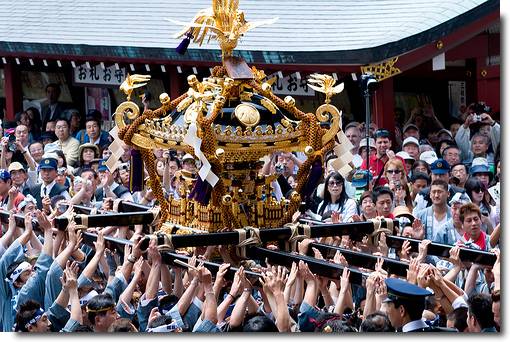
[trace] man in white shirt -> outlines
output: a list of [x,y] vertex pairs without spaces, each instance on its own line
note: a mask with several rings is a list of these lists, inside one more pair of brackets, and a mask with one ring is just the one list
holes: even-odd
[[79,157],[79,145],[80,145],[78,140],[70,136],[69,131],[69,122],[65,119],[57,119],[55,133],[58,139],[58,140],[51,144],[56,144],[63,152],[69,165],[74,166],[78,163]]

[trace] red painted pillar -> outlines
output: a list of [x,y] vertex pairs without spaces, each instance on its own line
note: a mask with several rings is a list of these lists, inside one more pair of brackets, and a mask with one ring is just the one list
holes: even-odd
[[373,100],[372,105],[372,122],[375,122],[379,128],[385,128],[393,133],[395,128],[395,121],[394,108],[395,104],[394,95],[393,78],[389,78],[380,82],[379,87],[372,96]]
[[22,94],[21,79],[19,70],[12,62],[8,61],[8,63],[4,65],[5,91],[6,105],[6,115],[5,120],[10,121],[14,121],[15,113],[22,110]]

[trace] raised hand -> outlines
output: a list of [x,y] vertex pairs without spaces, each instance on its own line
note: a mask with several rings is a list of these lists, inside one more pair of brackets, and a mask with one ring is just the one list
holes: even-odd
[[295,282],[298,274],[298,264],[297,266],[296,262],[292,262],[292,264],[288,279],[287,280],[287,284],[288,286],[292,286]]
[[31,212],[28,212],[25,216],[25,221],[24,219],[25,227],[25,231],[27,234],[32,232],[33,230],[33,226],[32,219],[33,217]]
[[147,252],[148,258],[153,266],[155,263],[156,265],[160,265],[161,263],[161,255],[158,249],[156,240],[151,240],[149,244],[149,247]]
[[417,278],[420,266],[419,260],[416,258],[411,258],[407,272],[407,281],[413,284],[417,284]]
[[412,234],[412,238],[416,239],[420,239],[420,240],[424,238],[425,232],[423,224],[420,219],[417,218],[413,221],[412,226],[413,230]]
[[455,266],[462,267],[462,263],[459,256],[460,250],[460,246],[457,245],[457,246],[452,247],[449,252],[450,258],[449,256],[449,261],[453,263]]
[[39,226],[43,231],[51,230],[52,229],[52,225],[47,216],[42,211],[38,210],[35,213]]
[[336,251],[335,256],[334,254],[333,262],[340,265],[344,266],[348,266],[348,263],[344,256],[339,252],[341,251]]
[[427,255],[428,249],[429,244],[430,246],[431,240],[428,240],[426,239],[421,241],[418,247],[419,252],[417,257],[420,262],[423,262],[425,259]]
[[400,252],[400,259],[403,260],[409,260],[410,258],[411,245],[409,241],[408,240],[404,240]]
[[144,260],[141,256],[134,264],[133,267],[134,277],[138,278],[139,280],[142,275],[142,272]]
[[299,242],[298,243],[298,250],[299,254],[304,255],[306,255],[308,251],[309,245],[315,240],[309,239],[304,239],[303,241]]
[[340,290],[344,292],[348,290],[350,286],[350,282],[349,280],[350,274],[350,270],[346,267],[344,267],[342,274],[342,275],[340,278]]
[[97,235],[97,239],[96,242],[94,242],[96,253],[100,254],[99,255],[103,254],[106,248],[104,234],[101,230]]
[[240,295],[243,289],[242,285],[242,280],[244,277],[244,267],[242,266],[236,271],[229,294],[234,298],[235,298],[239,295]]

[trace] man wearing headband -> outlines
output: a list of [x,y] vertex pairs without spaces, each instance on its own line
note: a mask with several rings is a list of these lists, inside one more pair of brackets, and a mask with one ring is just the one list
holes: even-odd
[[108,294],[103,294],[93,297],[87,304],[86,309],[89,321],[92,325],[94,332],[107,332],[110,325],[114,322],[120,317],[115,308],[116,305],[112,297]]
[[21,306],[16,316],[15,324],[14,329],[17,332],[31,332],[35,333],[50,332],[51,323],[48,319],[47,315],[37,302],[30,300]]
[[34,213],[37,208],[37,203],[35,198],[29,194],[18,204],[17,209],[18,213],[23,213],[25,214],[29,212]]

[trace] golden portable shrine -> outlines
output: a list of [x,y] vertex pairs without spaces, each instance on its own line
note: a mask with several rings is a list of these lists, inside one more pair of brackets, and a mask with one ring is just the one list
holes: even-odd
[[[179,48],[186,48],[191,40],[200,44],[207,38],[218,40],[222,53],[222,64],[213,68],[210,76],[200,80],[193,74],[187,78],[189,90],[173,100],[164,92],[159,97],[161,104],[159,108],[142,112],[130,98],[134,89],[144,86],[151,78],[146,75],[129,75],[120,87],[128,99],[117,107],[115,117],[117,137],[132,147],[143,161],[150,176],[150,185],[160,205],[162,229],[177,224],[206,231],[231,230],[248,226],[263,228],[279,227],[289,222],[304,198],[311,195],[322,178],[324,154],[333,149],[337,157],[335,168],[349,173],[352,156],[349,151],[352,146],[341,130],[341,112],[329,102],[331,97],[343,90],[343,84],[335,85],[335,80],[329,75],[312,74],[308,81],[311,88],[325,94],[325,102],[313,113],[306,113],[297,108],[291,95],[281,99],[271,92],[274,79],[268,79],[263,70],[248,66],[244,60],[233,55],[233,51],[242,35],[256,26],[273,23],[276,19],[249,23],[238,6],[238,1],[225,1],[213,0],[211,8],[200,11],[176,37],[185,37]],[[181,150],[194,155],[201,164],[197,177],[181,189],[180,198],[166,197],[156,170],[154,148]],[[277,200],[272,196],[272,183],[279,174],[259,175],[256,168],[262,157],[277,151],[304,152],[307,157],[297,172],[297,186],[287,199]],[[132,162],[132,175],[143,174],[142,163]],[[115,168],[115,152],[106,165]],[[112,151],[119,147],[114,141]]]

